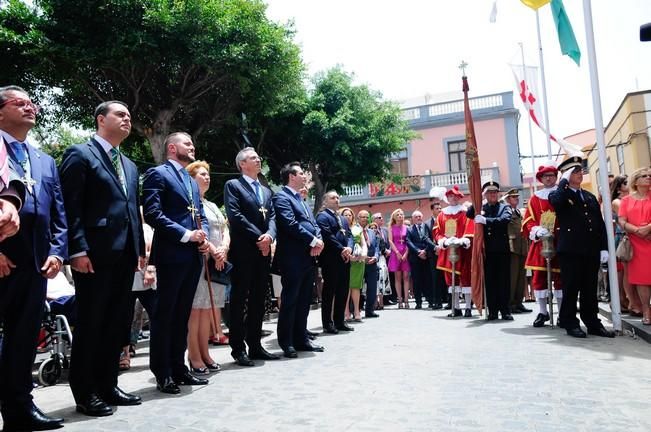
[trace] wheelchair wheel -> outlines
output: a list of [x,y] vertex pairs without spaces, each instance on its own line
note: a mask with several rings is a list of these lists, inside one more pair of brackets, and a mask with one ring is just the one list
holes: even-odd
[[62,362],[58,356],[53,356],[43,361],[39,368],[38,374],[38,378],[40,383],[45,386],[50,386],[55,385],[61,376],[62,370]]

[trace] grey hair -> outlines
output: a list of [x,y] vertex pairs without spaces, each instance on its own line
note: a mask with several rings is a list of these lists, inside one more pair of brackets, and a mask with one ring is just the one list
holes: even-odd
[[254,151],[255,153],[255,149],[252,147],[246,147],[241,150],[240,150],[236,156],[235,161],[236,166],[239,172],[241,172],[241,168],[240,163],[246,159],[245,154],[249,152]]
[[9,91],[14,91],[23,93],[27,94],[27,91],[20,87],[15,85],[10,85],[6,86],[0,87],[0,105],[9,99],[5,97],[5,93]]

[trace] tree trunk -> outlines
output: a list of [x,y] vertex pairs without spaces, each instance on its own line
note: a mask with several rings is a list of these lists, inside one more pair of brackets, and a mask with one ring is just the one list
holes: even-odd
[[166,160],[166,149],[164,145],[165,138],[170,134],[171,122],[176,110],[166,109],[167,110],[162,110],[157,113],[155,122],[151,128],[149,127],[140,128],[135,125],[133,126],[148,139],[150,143],[153,157],[156,163],[161,164]]
[[315,216],[320,210],[323,202],[323,196],[327,190],[328,183],[323,183],[319,176],[318,169],[315,164],[311,163],[309,165],[309,169],[312,175],[312,180],[314,184],[314,205],[313,212]]

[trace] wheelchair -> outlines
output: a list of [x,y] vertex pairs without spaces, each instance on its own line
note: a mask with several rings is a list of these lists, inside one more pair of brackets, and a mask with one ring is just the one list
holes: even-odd
[[38,371],[38,380],[44,386],[51,386],[56,384],[60,380],[63,369],[69,369],[70,363],[68,354],[72,341],[72,333],[66,316],[54,314],[49,304],[46,300],[45,304],[41,335],[38,342],[41,352],[45,350],[50,353],[50,357],[44,360],[40,365]]

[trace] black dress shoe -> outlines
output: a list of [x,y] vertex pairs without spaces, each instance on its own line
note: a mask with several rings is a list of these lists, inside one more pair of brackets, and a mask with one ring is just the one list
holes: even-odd
[[275,354],[273,354],[269,352],[262,347],[260,347],[253,349],[249,349],[249,359],[266,360],[278,360],[279,356]]
[[368,312],[370,313],[365,313],[365,318],[378,318],[379,316],[380,315],[374,312]]
[[315,335],[307,334],[306,333],[306,337],[311,340],[315,340],[316,338],[316,336]]
[[462,312],[461,309],[457,309],[455,308],[452,312],[447,315],[449,317],[458,317],[462,316]]
[[389,299],[384,299],[383,302],[385,306],[397,305],[395,304],[398,304],[394,301]]
[[109,390],[108,392],[102,393],[101,397],[106,403],[110,405],[121,406],[126,406],[141,405],[141,397],[131,394],[125,392],[116,386]]
[[443,309],[443,305],[441,304],[430,304],[429,307],[430,309],[435,310],[439,310]]
[[517,305],[513,308],[512,313],[516,311],[519,313],[528,313],[532,312],[532,310],[527,308],[522,304],[518,304],[520,305]]
[[110,406],[105,403],[97,394],[90,394],[87,398],[77,403],[76,407],[76,411],[84,415],[97,417],[113,415],[113,411]]
[[157,390],[163,393],[170,394],[179,394],[181,391],[178,385],[174,381],[170,376],[162,380],[157,380]]
[[445,310],[451,310],[451,304],[446,304],[444,307]]
[[241,353],[237,354],[232,354],[233,357],[236,363],[241,366],[254,366],[255,364],[243,350]]
[[208,363],[207,362],[206,367],[211,373],[218,372],[219,372],[222,368],[220,364],[216,362],[212,362],[214,363]]
[[577,338],[586,338],[587,336],[585,332],[580,328],[578,327],[574,327],[576,328],[572,328],[566,329],[567,334],[570,336]]
[[533,327],[539,328],[544,326],[546,322],[550,320],[550,316],[545,314],[539,313],[533,323]]
[[338,334],[339,332],[332,322],[331,324],[326,325],[323,330],[324,333],[334,334]]
[[422,304],[417,304],[415,307],[415,309],[422,309]]
[[4,424],[3,431],[34,431],[51,430],[61,428],[64,420],[63,418],[56,418],[47,416],[34,405],[26,412],[20,415],[10,415],[4,414]]
[[297,351],[314,352],[322,352],[324,351],[324,347],[319,345],[314,344],[310,342],[302,346],[298,346],[294,349]]
[[318,334],[309,330],[306,330],[306,333],[309,338],[311,336],[314,337],[318,336]]
[[615,333],[614,331],[610,331],[605,328],[602,325],[601,327],[590,329],[589,328],[587,334],[603,337],[613,338],[615,337]]
[[349,332],[355,331],[353,330],[355,329],[344,322],[336,326],[336,329],[340,331]]
[[511,321],[515,320],[514,319],[514,317],[509,313],[503,313],[502,316],[502,320]]
[[471,309],[465,309],[464,316],[464,317],[468,318],[473,316],[472,315]]
[[496,313],[489,313],[487,319],[489,321],[497,320],[498,318],[498,314]]
[[298,357],[297,352],[295,348],[291,346],[290,346],[285,349],[283,349],[283,356],[290,359]]
[[188,372],[184,372],[183,374],[176,376],[171,377],[177,385],[207,385],[209,382],[209,380],[203,378],[199,378],[194,376]]

